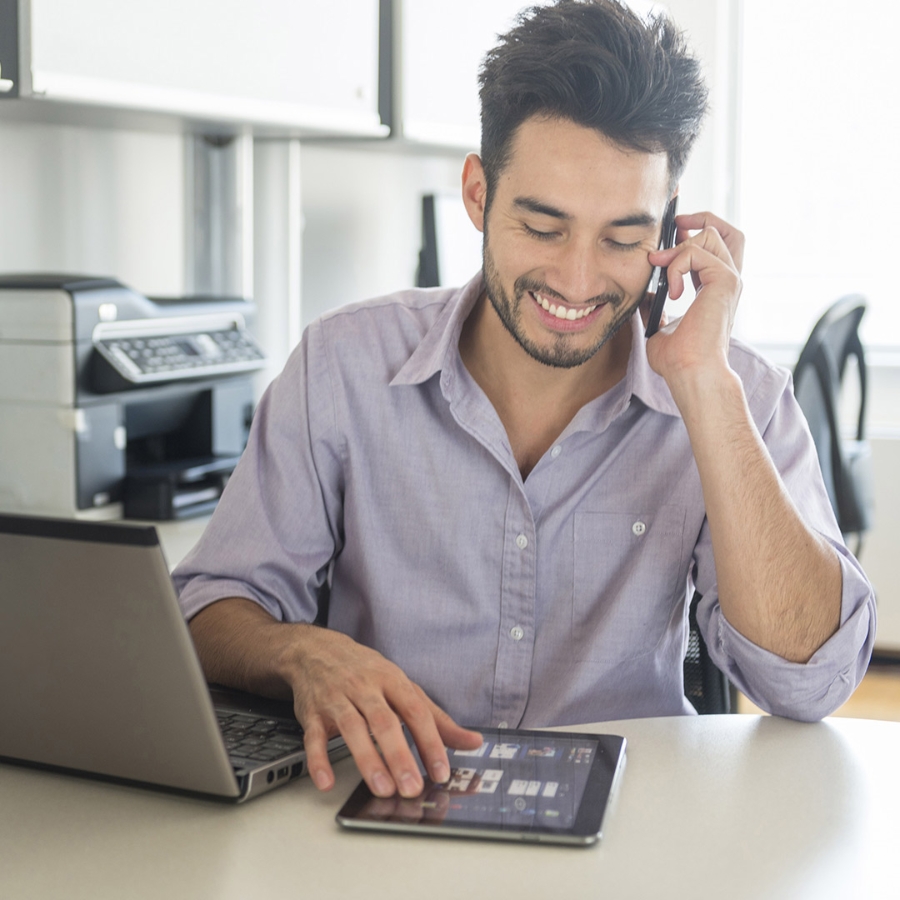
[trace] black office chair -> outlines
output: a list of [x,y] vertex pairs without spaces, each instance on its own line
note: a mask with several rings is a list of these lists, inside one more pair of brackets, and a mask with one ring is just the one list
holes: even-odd
[[[810,427],[828,493],[841,531],[845,537],[856,535],[856,556],[860,553],[865,532],[871,527],[873,502],[871,452],[865,437],[865,425],[867,372],[863,347],[858,334],[859,324],[866,310],[865,299],[859,295],[851,295],[838,300],[816,323],[794,369],[794,393]],[[858,371],[860,396],[855,438],[845,438],[840,433],[839,400],[850,357],[855,358]]]
[[705,642],[697,626],[696,609],[701,595],[695,592],[689,607],[689,636],[687,650],[683,665],[684,677],[684,693],[699,714],[726,714],[736,710],[736,690],[724,674],[715,665],[710,658]]

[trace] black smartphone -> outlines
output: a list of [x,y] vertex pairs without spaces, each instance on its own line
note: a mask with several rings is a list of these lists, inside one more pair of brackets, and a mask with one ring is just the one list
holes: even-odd
[[[644,336],[648,338],[655,334],[659,327],[663,310],[668,294],[667,268],[660,267],[655,295],[651,308]],[[668,249],[675,245],[676,225],[675,220],[677,208],[677,194],[669,203],[663,219],[659,249]]]

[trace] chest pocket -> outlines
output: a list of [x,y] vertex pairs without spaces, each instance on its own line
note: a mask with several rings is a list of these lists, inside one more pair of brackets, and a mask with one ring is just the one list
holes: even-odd
[[664,506],[649,513],[581,512],[574,515],[574,565],[572,619],[573,652],[578,660],[588,660],[604,668],[652,653],[670,629],[681,629],[686,582],[690,561],[690,549],[684,547],[685,509],[678,506]]

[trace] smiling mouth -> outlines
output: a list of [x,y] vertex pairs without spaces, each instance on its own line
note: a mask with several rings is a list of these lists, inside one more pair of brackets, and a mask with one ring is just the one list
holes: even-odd
[[559,319],[572,322],[584,318],[592,313],[600,306],[605,304],[597,304],[579,307],[574,307],[563,304],[556,300],[552,301],[538,292],[531,292],[534,299],[545,311]]

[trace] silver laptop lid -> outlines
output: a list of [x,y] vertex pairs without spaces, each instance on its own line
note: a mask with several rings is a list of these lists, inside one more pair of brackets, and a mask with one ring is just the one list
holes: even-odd
[[240,790],[224,748],[207,687],[153,527],[0,515],[0,756],[227,797],[238,797]]

